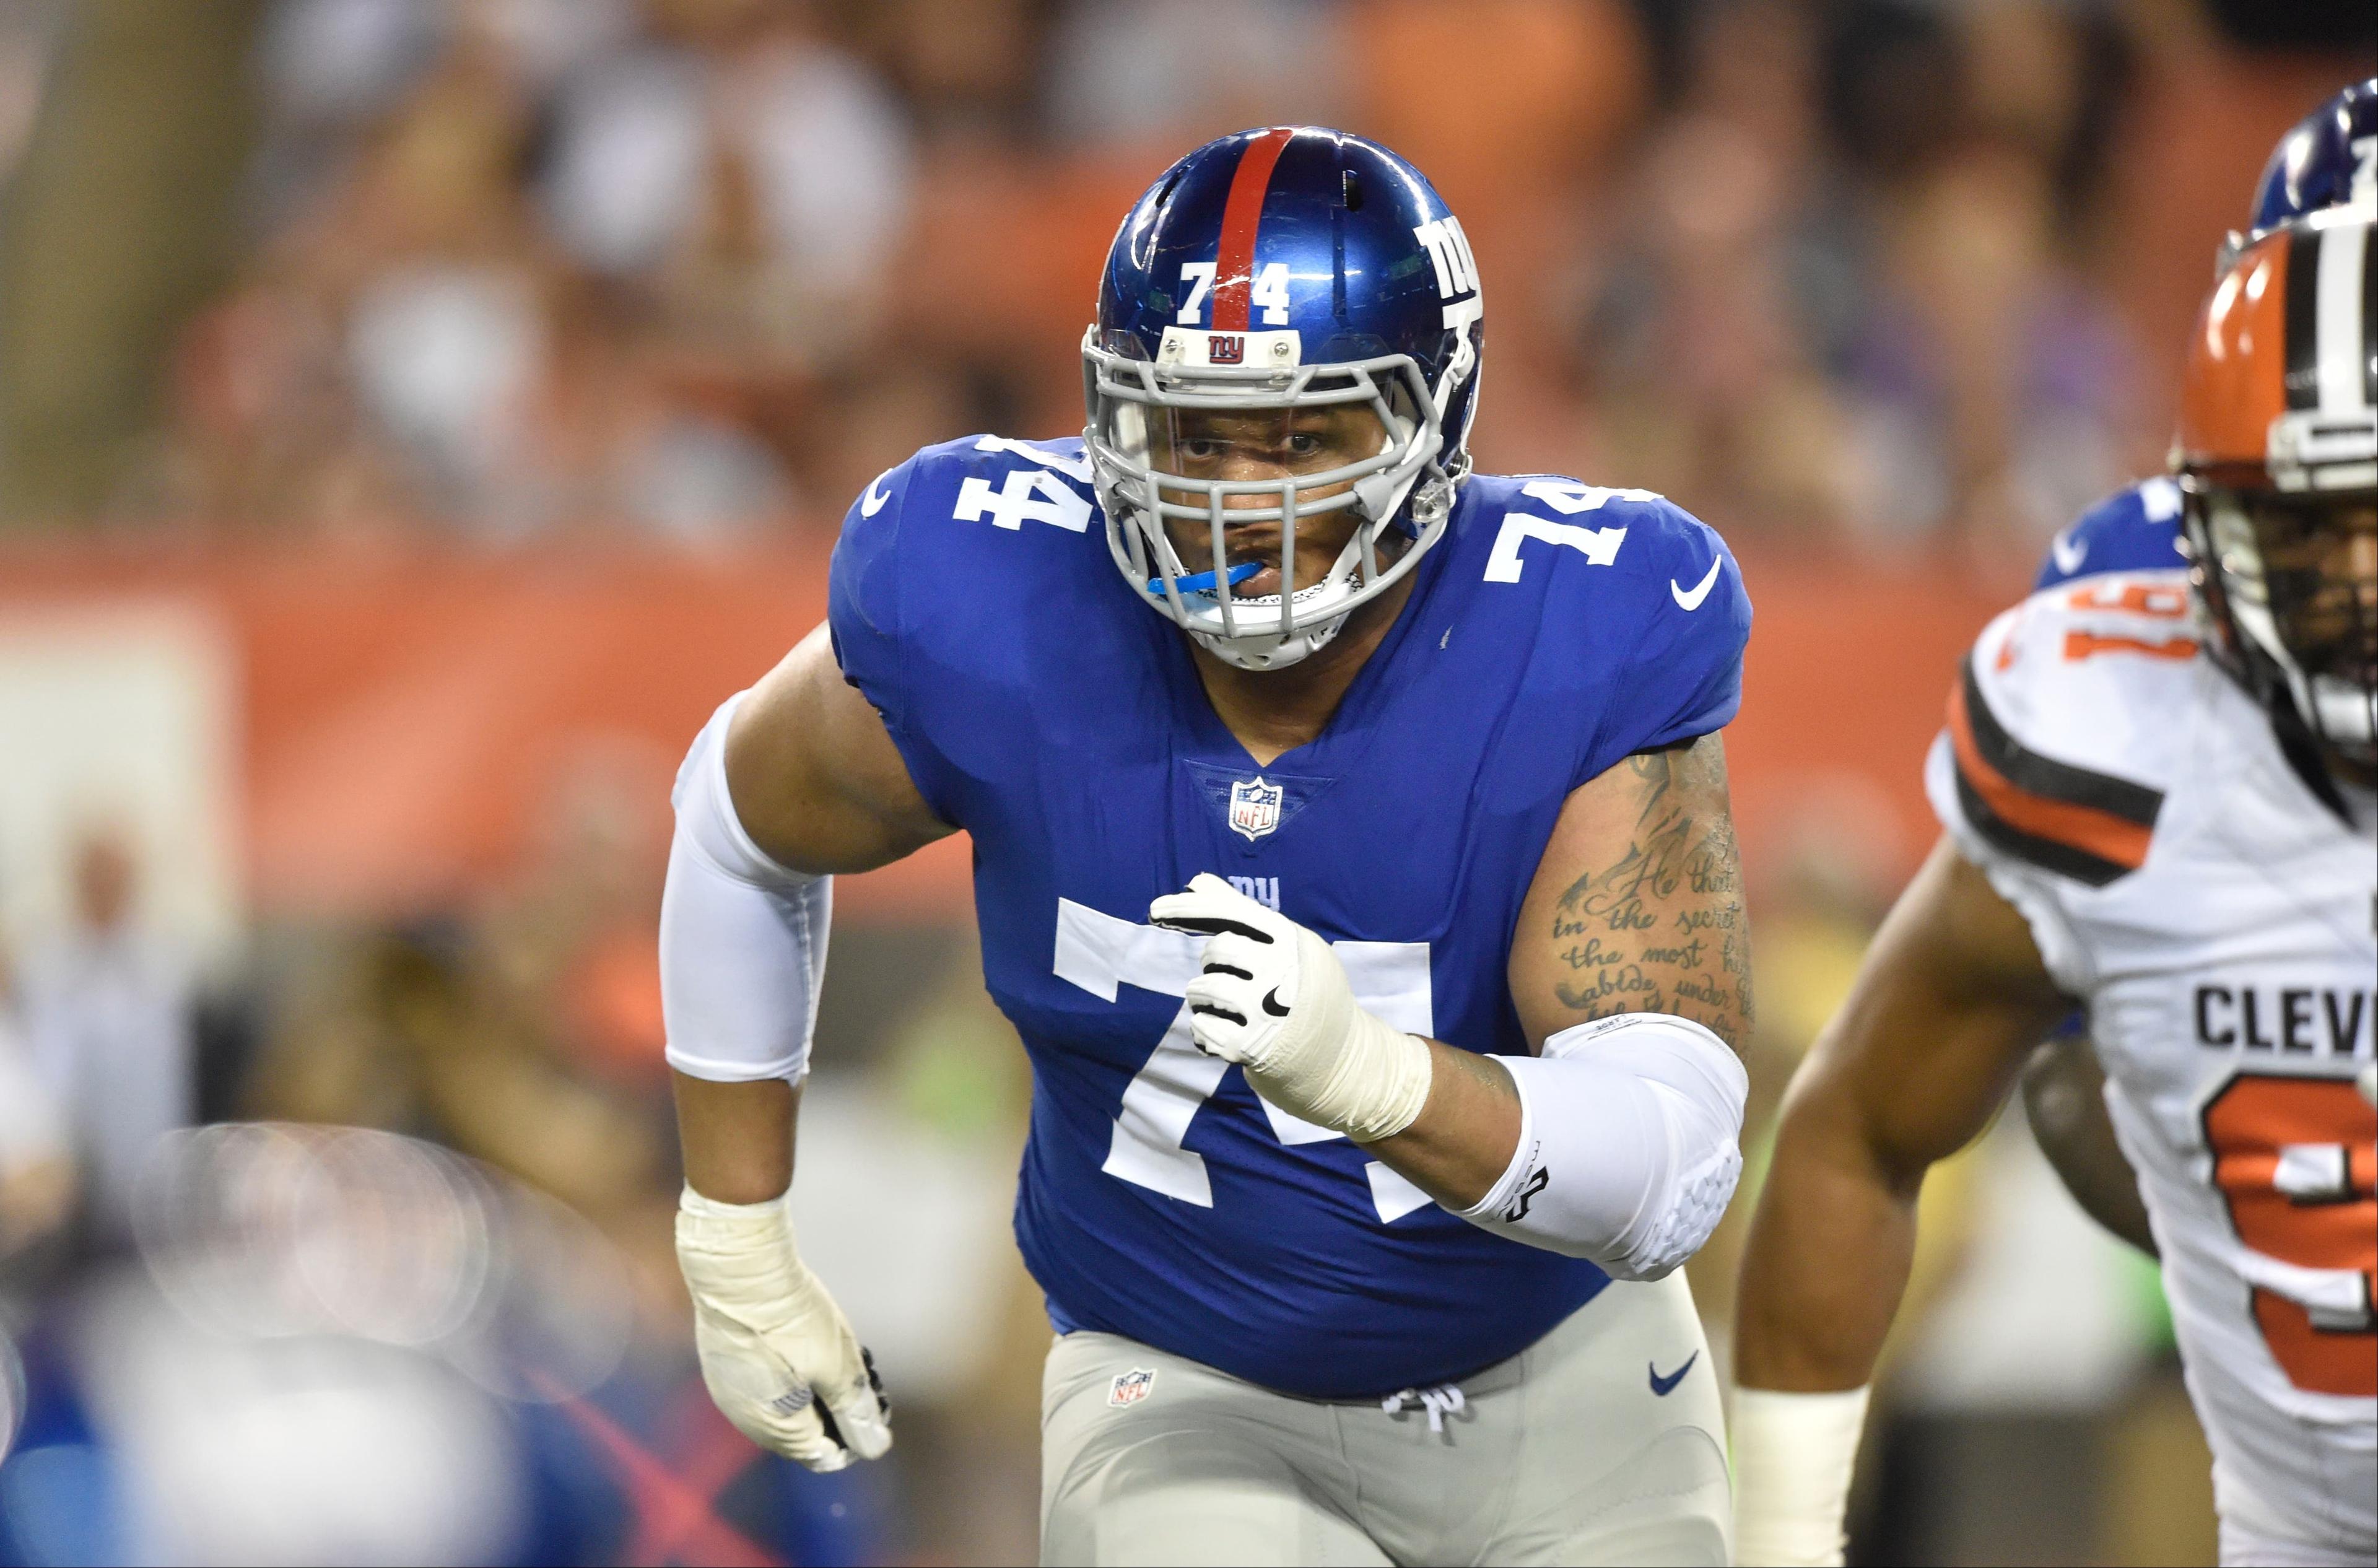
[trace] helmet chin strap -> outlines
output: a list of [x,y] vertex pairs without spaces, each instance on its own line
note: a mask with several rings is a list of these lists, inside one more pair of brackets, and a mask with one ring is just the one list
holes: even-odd
[[1259,672],[1281,669],[1301,662],[1332,640],[1342,628],[1348,614],[1303,630],[1282,640],[1274,634],[1268,651],[1246,645],[1267,640],[1243,636],[1231,639],[1202,631],[1191,631],[1192,639],[1218,658],[1237,668]]
[[2307,673],[2288,652],[2265,606],[2239,601],[2231,595],[2231,613],[2238,640],[2251,645],[2235,671],[2269,711],[2282,748],[2315,794],[2342,817],[2351,814],[2336,786],[2339,778],[2367,790],[2378,770],[2378,696],[2336,678]]
[[2291,670],[2290,682],[2297,685],[2298,702],[2304,708],[2314,734],[2324,745],[2348,761],[2365,771],[2378,764],[2378,697],[2337,677],[2322,676],[2298,677]]

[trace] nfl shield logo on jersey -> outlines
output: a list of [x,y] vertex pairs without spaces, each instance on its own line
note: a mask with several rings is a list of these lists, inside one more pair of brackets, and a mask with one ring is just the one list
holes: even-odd
[[1259,775],[1255,780],[1235,782],[1231,788],[1229,823],[1233,830],[1252,841],[1269,833],[1279,825],[1283,796],[1282,786],[1267,783]]
[[1111,1407],[1124,1407],[1143,1401],[1149,1394],[1156,1373],[1154,1370],[1135,1368],[1114,1377],[1108,1402]]

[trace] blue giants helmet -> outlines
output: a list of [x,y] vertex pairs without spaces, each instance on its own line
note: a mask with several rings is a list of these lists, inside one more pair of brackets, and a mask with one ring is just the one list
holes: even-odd
[[[1278,127],[1236,133],[1197,148],[1164,174],[1124,218],[1105,264],[1096,319],[1084,336],[1087,445],[1115,561],[1135,592],[1226,661],[1255,670],[1291,664],[1329,640],[1351,611],[1407,574],[1441,534],[1471,461],[1465,446],[1477,396],[1483,313],[1474,260],[1458,221],[1419,171],[1375,142],[1318,127]],[[1316,471],[1257,478],[1182,473],[1218,412],[1241,430],[1271,422],[1289,463],[1315,419],[1334,420],[1339,450],[1363,454]],[[1296,589],[1297,521],[1350,508],[1357,525],[1321,581]],[[1225,524],[1243,535],[1278,533],[1278,592],[1243,596],[1234,590],[1263,569],[1252,560],[1230,560]]]
[[2257,185],[2247,231],[2231,233],[2219,256],[2216,272],[2222,274],[2249,245],[2282,224],[2309,213],[2353,201],[2378,202],[2378,77],[2346,87],[2289,131],[2276,145]]

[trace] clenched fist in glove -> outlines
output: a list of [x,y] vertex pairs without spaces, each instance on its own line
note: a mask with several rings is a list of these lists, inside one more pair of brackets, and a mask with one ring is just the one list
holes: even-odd
[[695,1311],[696,1340],[704,1381],[715,1402],[733,1425],[758,1444],[818,1472],[839,1470],[856,1457],[877,1458],[890,1448],[889,1410],[872,1365],[838,1306],[797,1254],[789,1216],[789,1195],[751,1205],[720,1203],[686,1188],[675,1227],[678,1253]]
[[1432,1069],[1430,1047],[1418,1037],[1394,1029],[1356,1004],[1342,966],[1327,941],[1209,874],[1200,874],[1183,892],[1159,897],[1150,906],[1150,921],[1165,928],[1207,936],[1201,972],[1186,988],[1195,1044],[1206,1053],[1240,1064],[1258,1095],[1285,1111],[1362,1142],[1375,1142],[1405,1130],[1420,1113],[1429,1091]]

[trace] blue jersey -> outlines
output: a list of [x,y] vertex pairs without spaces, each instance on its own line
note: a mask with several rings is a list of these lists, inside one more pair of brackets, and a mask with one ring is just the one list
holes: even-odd
[[1016,1239],[1059,1326],[1115,1332],[1293,1395],[1351,1399],[1455,1380],[1522,1350],[1603,1287],[1599,1268],[1471,1227],[1343,1137],[1290,1117],[1255,1096],[1239,1070],[1194,1049],[1181,997],[1203,944],[1146,924],[1149,901],[1214,871],[1335,943],[1361,1000],[1390,1023],[1479,1052],[1527,1052],[1505,973],[1519,909],[1567,795],[1627,755],[1717,730],[1735,713],[1749,609],[1737,569],[1716,533],[1661,498],[1550,479],[1471,478],[1400,614],[1318,738],[1259,767],[1212,711],[1183,634],[1119,582],[1078,440],[1030,444],[978,437],[927,449],[874,483],[847,517],[833,561],[830,620],[840,667],[881,712],[920,792],[939,816],[971,833],[985,980],[1031,1055],[1036,1086],[1015,1210]]
[[2181,547],[2181,497],[2176,481],[2159,476],[2130,486],[2099,503],[2052,540],[2033,588],[2036,592],[2073,579],[2110,572],[2185,568],[2190,563]]

